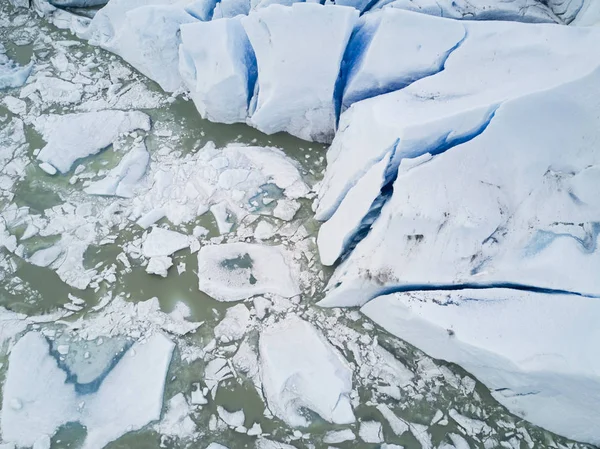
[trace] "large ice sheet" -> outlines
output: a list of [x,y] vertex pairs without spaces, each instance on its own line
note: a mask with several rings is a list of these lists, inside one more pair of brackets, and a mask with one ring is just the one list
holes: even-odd
[[597,247],[600,230],[600,200],[596,194],[600,188],[600,131],[596,119],[600,113],[600,69],[586,77],[558,87],[505,102],[499,107],[485,130],[477,137],[438,155],[400,169],[392,194],[366,236],[336,271],[329,284],[329,292],[321,305],[360,305],[379,294],[400,289],[415,290],[453,285],[504,286],[520,289],[561,290],[600,298],[600,252]]
[[560,23],[561,21],[543,1],[535,0],[479,0],[475,2],[467,0],[380,0],[372,6],[371,10],[376,10],[382,8],[395,8],[413,11],[425,14],[456,19],[481,20],[500,20],[537,23]]
[[240,18],[233,18],[181,25],[181,43],[179,51],[179,70],[183,80],[189,89],[193,100],[202,117],[212,121],[225,123],[244,122],[248,114],[248,104],[254,89],[257,71],[255,56],[245,31],[240,22]]
[[105,110],[105,111],[59,115],[53,114],[39,117],[34,124],[36,128],[47,143],[37,156],[38,160],[50,164],[62,173],[68,172],[74,163],[79,159],[96,154],[113,143],[119,135],[138,129],[148,131],[151,125],[149,116],[139,111],[128,111]]
[[87,393],[78,393],[72,379],[67,377],[67,371],[59,365],[46,340],[40,333],[30,332],[20,339],[10,352],[8,372],[3,390],[3,401],[0,422],[3,442],[29,447],[39,440],[53,435],[61,425],[71,422],[79,422],[87,428],[87,435],[82,447],[86,449],[100,449],[127,432],[138,430],[160,417],[165,379],[174,346],[170,340],[161,334],[155,334],[143,342],[136,342],[104,377],[97,389]]
[[596,324],[600,313],[600,303],[598,299],[515,291],[507,289],[419,292],[381,296],[362,307],[361,311],[390,332],[425,351],[432,357],[459,364],[489,387],[494,397],[513,412],[533,423],[570,438],[594,444],[600,443],[600,429],[597,425],[597,412],[600,408],[600,362],[597,356],[597,349],[600,344],[600,332]]
[[[338,132],[327,155],[328,167],[320,189],[317,219],[324,220],[330,218],[350,188],[399,141],[396,150],[396,166],[402,158],[413,157],[426,153],[438,153],[476,135],[484,129],[496,107],[504,101],[534,92],[542,91],[584,76],[598,66],[599,61],[596,43],[600,35],[598,30],[542,24],[536,25],[506,22],[462,22],[466,30],[466,39],[448,57],[441,72],[415,82],[401,90],[356,103],[341,116]],[[436,32],[448,27],[456,27],[455,20],[437,19]],[[424,26],[421,30],[417,27],[415,32],[424,33],[423,40],[432,30]],[[425,16],[404,11],[416,22]]]
[[120,56],[142,73],[158,83],[162,89],[168,92],[176,91],[183,85],[178,68],[178,51],[180,43],[180,25],[197,21],[194,17],[187,13],[182,6],[171,4],[175,2],[153,0],[148,2],[137,0],[112,0],[96,14],[89,27],[81,35],[93,44],[98,45]]
[[392,9],[362,16],[348,45],[344,59],[345,82],[342,103],[342,110],[347,109],[351,104],[361,100],[403,88],[415,81],[443,70],[445,62],[449,56],[460,44],[465,37],[466,31],[462,23],[457,21],[440,21],[433,17],[408,13],[400,10]]
[[278,417],[291,426],[307,426],[309,422],[301,410],[308,409],[316,413],[325,420],[337,424],[347,424],[355,421],[349,396],[352,388],[352,371],[345,360],[311,324],[293,315],[261,332],[259,341],[260,361],[260,371],[263,388],[270,410]]
[[336,6],[322,6],[318,4],[296,3],[289,7],[274,5],[258,10],[241,20],[256,54],[258,66],[258,91],[255,108],[248,122],[267,134],[283,131],[307,140],[329,142],[333,136],[336,118],[334,96],[343,54],[358,16],[358,11],[352,8]]
[[230,243],[230,244],[206,246],[202,247],[198,254],[198,267],[199,289],[220,301],[236,301],[267,293],[287,297],[292,297],[298,295],[300,291],[295,277],[296,273],[291,261],[291,255],[282,246],[267,246],[243,243]]

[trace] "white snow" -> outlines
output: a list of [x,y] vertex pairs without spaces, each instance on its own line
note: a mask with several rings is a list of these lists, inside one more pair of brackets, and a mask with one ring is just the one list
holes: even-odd
[[231,243],[229,244],[203,246],[198,253],[198,274],[200,290],[220,301],[236,301],[267,293],[287,297],[297,296],[300,292],[296,279],[296,270],[292,264],[290,255],[282,246],[267,246],[243,243]]
[[[30,332],[20,339],[12,349],[9,359],[9,367],[3,391],[3,402],[0,424],[4,441],[21,446],[31,446],[55,433],[62,424],[78,421],[87,428],[87,435],[82,447],[86,449],[99,449],[127,432],[138,430],[160,417],[165,376],[169,365],[174,344],[161,334],[156,334],[144,342],[136,342],[102,381],[97,391],[87,394],[76,393],[73,383],[66,383],[66,372],[59,367],[55,358],[50,355],[47,340],[38,332]],[[115,409],[119,410],[118,414],[113,413]]]
[[[600,439],[594,419],[594,412],[600,405],[600,364],[595,354],[600,338],[600,333],[594,323],[600,312],[600,303],[597,299],[516,291],[507,289],[419,292],[381,296],[362,307],[361,311],[387,330],[423,350],[431,356],[459,364],[474,375],[489,388],[496,399],[513,412],[533,423],[573,439],[597,444]],[[474,428],[472,421],[462,419],[460,415],[454,414],[457,419],[476,433],[484,430],[480,421]]]
[[133,197],[135,189],[138,183],[144,176],[150,160],[150,156],[143,142],[136,145],[125,154],[117,166],[109,171],[109,173],[102,179],[94,182],[83,190],[87,193],[94,195],[115,196],[127,198]]
[[74,163],[79,159],[96,154],[111,144],[119,135],[138,129],[148,131],[150,127],[150,119],[146,114],[136,111],[127,112],[111,110],[97,112],[41,116],[35,122],[35,127],[47,143],[42,149],[37,157],[40,161],[48,163],[63,173],[68,172]]
[[344,51],[359,13],[354,8],[304,3],[295,3],[290,7],[274,5],[258,10],[243,18],[242,22],[256,55],[258,67],[258,96],[255,109],[248,122],[267,134],[284,131],[304,139],[325,142],[330,141],[334,133],[335,119],[334,91]]
[[255,57],[239,17],[234,18],[186,24],[181,27],[181,43],[179,51],[179,71],[186,85],[190,89],[192,98],[201,116],[215,122],[227,123],[244,122],[247,116],[248,103],[253,92],[257,69]]
[[308,409],[320,415],[324,420],[337,424],[347,424],[355,421],[349,396],[352,388],[352,371],[345,360],[310,323],[292,315],[261,332],[259,343],[260,355],[260,370],[263,389],[271,412],[291,426],[306,426],[310,423],[302,413],[302,409]]

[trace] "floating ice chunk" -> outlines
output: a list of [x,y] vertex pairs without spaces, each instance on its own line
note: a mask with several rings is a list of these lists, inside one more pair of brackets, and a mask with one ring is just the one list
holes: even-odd
[[[600,147],[589,143],[600,139],[600,129],[588,119],[600,113],[600,104],[586,93],[600,80],[600,69],[587,76],[559,87],[505,102],[497,111],[486,129],[477,137],[410,169],[400,172],[393,186],[393,195],[385,204],[367,236],[360,242],[332,277],[328,294],[321,305],[360,305],[382,292],[397,291],[405,286],[412,290],[450,286],[505,286],[520,289],[547,289],[596,296],[600,296],[600,280],[596,274],[600,268],[600,251],[596,248],[600,229],[600,199],[590,193],[600,189]],[[456,173],[465,173],[457,183]]]
[[175,2],[161,1],[146,2],[123,0],[112,0],[108,5],[98,12],[82,36],[95,45],[99,45],[109,51],[116,53],[142,73],[158,83],[166,92],[174,92],[183,85],[178,69],[178,56],[180,25],[197,21],[181,7],[168,4]]
[[260,336],[259,344],[260,352],[260,371],[264,391],[270,411],[291,426],[306,426],[310,423],[301,411],[306,408],[320,415],[324,420],[337,424],[347,424],[355,421],[349,397],[352,386],[352,371],[345,360],[312,325],[295,316],[291,316],[263,331]]
[[179,71],[185,83],[191,92],[191,96],[202,117],[212,121],[226,123],[245,122],[249,101],[254,89],[257,73],[255,56],[245,31],[239,17],[231,19],[216,20],[209,22],[200,22],[181,25],[181,43],[179,51]]
[[143,141],[127,152],[118,165],[114,168],[102,179],[93,183],[85,189],[86,193],[95,195],[116,196],[127,198],[131,198],[134,194],[134,190],[137,184],[143,177],[146,171],[150,158],[149,154]]
[[4,47],[0,42],[0,90],[2,89],[15,88],[23,86],[27,80],[33,68],[33,62],[31,62],[25,66],[20,66],[6,56]]
[[214,332],[216,338],[227,341],[233,341],[241,339],[244,335],[250,323],[250,312],[246,306],[242,304],[239,304],[227,309],[224,319],[216,326]]
[[167,411],[162,419],[156,429],[160,434],[181,439],[190,438],[196,431],[196,424],[190,417],[192,410],[185,397],[181,392],[171,398],[167,404]]
[[[395,161],[396,167],[402,158],[413,158],[426,153],[437,154],[480,133],[501,102],[535,92],[540,92],[583,77],[599,66],[598,59],[588,57],[600,37],[600,30],[589,28],[561,27],[546,25],[533,25],[507,22],[461,22],[466,30],[466,37],[460,46],[454,50],[444,64],[444,70],[415,82],[403,89],[356,103],[342,115],[336,136],[327,154],[327,170],[319,191],[319,201],[316,218],[323,221],[330,218],[350,188],[397,143]],[[437,21],[436,33],[448,32],[456,27],[456,21],[429,17],[408,12],[397,12],[399,16],[405,13],[414,23],[414,31],[420,41],[431,41],[431,26],[416,26],[421,21]]]
[[228,425],[235,428],[239,427],[244,425],[245,419],[245,415],[243,410],[236,411],[234,412],[230,412],[224,408],[218,405],[217,411],[220,418]]
[[[600,302],[596,299],[564,295],[552,295],[501,289],[478,290],[419,292],[381,296],[362,307],[361,311],[388,331],[427,352],[430,356],[458,364],[474,375],[489,388],[496,399],[513,412],[533,423],[576,440],[597,444],[600,436],[594,423],[593,413],[600,405],[600,368],[595,349],[600,339],[600,334],[593,322],[600,312]],[[561,326],[555,326],[558,318]]]
[[282,199],[277,201],[277,204],[273,211],[273,216],[282,220],[287,221],[291,221],[294,217],[296,213],[300,208],[300,204],[296,201],[287,199]]
[[108,110],[97,112],[42,116],[36,120],[35,126],[47,143],[36,157],[41,161],[50,164],[63,173],[68,172],[74,163],[79,159],[96,154],[108,146],[121,134],[140,129],[148,131],[150,127],[150,119],[146,114],[136,111],[125,112]]
[[258,438],[256,441],[255,448],[258,449],[295,449],[295,446],[271,440],[264,438]]
[[[48,341],[38,332],[30,332],[20,339],[13,348],[9,358],[9,367],[3,391],[3,403],[0,424],[4,441],[19,446],[31,446],[54,434],[59,427],[69,422],[79,422],[88,429],[83,449],[100,449],[127,432],[138,430],[160,417],[165,377],[175,344],[160,334],[153,335],[143,344],[136,342],[127,353],[108,373],[94,393],[82,395],[75,392],[74,384],[67,383],[67,373],[58,366],[57,361],[49,352]],[[118,407],[120,413],[115,416],[113,407]]]
[[48,163],[44,162],[43,162],[39,164],[39,168],[41,169],[48,174],[52,176],[56,174],[58,172],[56,168]]
[[206,246],[201,248],[198,254],[198,266],[199,288],[203,291],[219,301],[236,301],[267,293],[274,294],[285,297],[290,297],[298,295],[300,291],[294,276],[294,271],[289,254],[281,246],[266,246],[242,243],[232,243],[230,244]]
[[77,84],[54,77],[41,76],[35,79],[35,82],[29,84],[22,89],[20,93],[20,98],[25,98],[35,92],[38,92],[43,102],[48,103],[57,103],[62,105],[66,105],[80,102],[83,94],[83,85]]
[[216,391],[219,383],[233,376],[226,359],[222,358],[215,358],[208,363],[205,370],[204,380],[211,393],[212,398],[214,399],[216,395]]
[[150,274],[154,274],[158,275],[162,277],[167,277],[168,273],[168,270],[173,264],[172,258],[167,256],[156,256],[150,258],[147,266],[145,271]]
[[390,409],[387,405],[383,404],[379,404],[377,407],[378,410],[387,421],[390,427],[395,434],[399,436],[409,430],[409,425],[403,420],[397,417]]
[[374,421],[365,421],[360,423],[359,431],[359,435],[362,440],[367,443],[381,443],[384,441],[383,436],[383,432],[381,423]]
[[241,20],[256,54],[258,69],[258,94],[255,110],[249,120],[251,125],[268,134],[284,131],[304,139],[328,142],[333,136],[335,124],[334,92],[345,48],[358,16],[358,11],[352,8],[302,3],[295,3],[290,7],[275,5],[256,11]]
[[371,10],[376,10],[382,8],[395,8],[413,11],[430,15],[456,19],[479,20],[485,21],[490,20],[495,20],[537,23],[560,23],[561,21],[546,4],[535,0],[512,0],[508,1],[488,0],[480,0],[474,3],[466,0],[380,0],[372,6]]
[[322,441],[327,444],[336,444],[341,443],[347,441],[352,441],[356,438],[352,430],[348,429],[336,431],[330,431],[326,433]]
[[63,253],[63,249],[59,246],[55,245],[48,248],[44,248],[37,251],[27,260],[34,265],[42,267],[47,267],[57,260],[62,253]]
[[142,253],[144,257],[150,258],[160,256],[169,256],[182,249],[189,247],[190,243],[190,239],[187,235],[165,229],[156,226],[154,229],[143,238],[142,247]]
[[208,449],[229,449],[225,446],[214,442],[212,443],[211,443],[205,448]]
[[18,115],[22,115],[26,114],[27,106],[26,102],[15,97],[11,96],[5,96],[2,100],[2,102],[11,113]]
[[225,234],[230,232],[232,227],[233,227],[233,223],[229,221],[230,215],[228,211],[227,204],[224,202],[220,202],[210,207],[210,210],[214,217],[220,234]]
[[[402,11],[390,9],[367,15],[362,17],[349,43],[344,60],[344,68],[346,81],[342,101],[342,111],[355,102],[403,88],[415,81],[442,71],[447,59],[465,37],[465,28],[458,20],[441,27],[439,20],[428,16],[418,16]],[[423,27],[435,32],[423,33]]]

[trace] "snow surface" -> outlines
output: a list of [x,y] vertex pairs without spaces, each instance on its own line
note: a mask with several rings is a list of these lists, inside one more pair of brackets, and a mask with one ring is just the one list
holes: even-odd
[[[31,446],[39,440],[54,434],[60,426],[70,422],[79,422],[87,428],[87,434],[82,447],[86,449],[99,449],[127,432],[138,430],[160,417],[165,377],[170,362],[174,344],[162,334],[156,334],[143,342],[136,342],[104,377],[97,390],[86,394],[77,393],[75,385],[67,381],[67,372],[60,367],[55,357],[50,354],[48,343],[40,333],[30,332],[20,339],[12,349],[9,359],[9,367],[3,391],[3,403],[0,419],[3,441],[22,446]],[[119,410],[118,414],[113,413],[115,409]]]
[[256,11],[241,20],[257,57],[258,71],[258,91],[255,108],[249,120],[251,125],[268,134],[283,131],[304,139],[325,142],[330,141],[333,136],[336,118],[335,111],[334,93],[344,51],[358,17],[358,11],[353,8],[304,3],[295,3],[290,7],[275,5]]
[[594,95],[600,76],[600,69],[585,77],[558,87],[505,102],[499,106],[489,124],[480,135],[445,152],[400,169],[391,194],[366,236],[337,270],[329,282],[329,293],[320,304],[330,306],[361,305],[377,295],[397,290],[438,289],[445,285],[507,286],[522,290],[543,289],[600,297],[600,282],[596,274],[600,268],[600,252],[598,248],[600,205],[597,192],[600,181],[600,130],[595,121],[588,118],[600,115],[600,95]]
[[345,360],[311,324],[291,314],[291,316],[266,329],[261,333],[259,342],[260,356],[260,373],[264,392],[271,412],[291,426],[308,426],[309,422],[301,410],[308,409],[316,413],[326,421],[337,424],[349,424],[355,421],[349,396],[352,388],[352,371]]
[[179,70],[195,104],[202,117],[215,122],[227,123],[244,122],[248,114],[248,106],[250,98],[253,93],[257,75],[256,60],[245,31],[238,18],[216,20],[209,22],[198,22],[181,26],[181,44],[179,50]]
[[515,413],[538,425],[573,439],[598,444],[600,438],[595,415],[600,406],[600,363],[595,355],[600,339],[600,332],[594,324],[600,314],[600,303],[597,299],[516,291],[508,289],[474,290],[400,293],[379,297],[362,307],[361,311],[388,331],[425,351],[430,356],[458,364],[473,374],[489,388],[496,399]]
[[105,111],[59,115],[53,114],[39,117],[34,124],[36,129],[47,143],[37,156],[38,160],[50,164],[62,173],[68,172],[77,160],[98,153],[113,143],[119,135],[138,129],[148,131],[151,126],[149,117],[144,113],[137,111],[124,112],[124,111],[107,110]]
[[287,297],[291,297],[301,294],[296,279],[296,268],[292,265],[291,256],[282,246],[265,246],[256,244],[238,243],[205,246],[201,248],[198,254],[198,274],[200,290],[220,301],[236,301],[267,293]]

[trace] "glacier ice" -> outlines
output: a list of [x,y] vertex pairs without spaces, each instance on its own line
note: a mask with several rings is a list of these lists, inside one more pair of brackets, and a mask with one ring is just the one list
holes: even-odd
[[447,58],[460,44],[467,34],[462,22],[454,21],[441,22],[433,17],[413,14],[392,9],[363,16],[357,25],[348,45],[344,59],[344,87],[342,97],[342,110],[348,109],[355,102],[403,88],[413,82],[441,71]]
[[310,423],[302,413],[302,409],[308,409],[316,413],[325,420],[337,424],[347,424],[355,421],[349,396],[352,388],[352,371],[345,360],[310,323],[292,315],[263,331],[259,340],[260,364],[260,373],[264,391],[270,411],[291,426],[306,426]]
[[254,91],[257,73],[256,60],[245,31],[239,17],[235,18],[185,24],[181,26],[181,44],[179,50],[179,71],[201,116],[212,121],[224,123],[244,122],[247,116],[250,98]]
[[268,134],[283,131],[304,139],[325,142],[330,141],[333,136],[336,118],[334,96],[343,54],[358,16],[358,11],[353,8],[304,3],[295,3],[290,7],[274,5],[256,11],[241,20],[257,57],[258,71],[258,81],[256,106],[249,119],[251,125]]
[[178,56],[180,41],[180,25],[197,21],[194,17],[187,13],[184,8],[167,1],[154,0],[149,2],[138,0],[112,0],[95,15],[88,28],[79,33],[92,44],[97,45],[120,56],[142,73],[159,84],[164,91],[175,92],[182,87],[182,80],[178,68]]
[[[127,432],[138,430],[160,417],[166,372],[169,366],[174,345],[168,338],[158,333],[150,337],[144,342],[136,342],[107,373],[96,390],[88,393],[78,393],[75,385],[50,351],[48,341],[39,332],[29,332],[16,343],[10,354],[8,371],[3,391],[3,400],[0,422],[3,441],[22,446],[31,446],[42,438],[51,436],[63,425],[69,422],[79,422],[87,428],[87,434],[82,447],[86,449],[99,449]],[[115,409],[119,410],[118,414],[113,413]]]
[[555,15],[553,10],[543,1],[533,0],[481,0],[474,2],[467,0],[379,0],[372,5],[371,10],[377,10],[383,8],[395,8],[413,11],[430,15],[457,19],[480,20],[498,20],[537,23],[561,23],[560,18]]
[[138,129],[148,131],[151,125],[149,116],[139,111],[129,111],[105,110],[105,111],[59,115],[53,114],[39,117],[34,124],[36,128],[47,143],[38,154],[37,159],[51,165],[64,174],[68,172],[77,160],[96,154],[110,145],[122,134]]
[[[598,66],[598,59],[589,56],[595,52],[595,43],[600,36],[597,29],[544,25],[534,25],[506,22],[460,22],[466,28],[466,38],[449,56],[444,65],[444,70],[415,82],[403,89],[356,103],[342,114],[337,134],[327,154],[328,167],[320,189],[316,218],[322,220],[329,219],[353,185],[395,145],[396,167],[402,158],[412,158],[427,153],[439,153],[478,134],[486,125],[496,108],[504,101],[533,92],[542,91],[584,76]],[[447,19],[432,18],[408,12],[401,13],[411,15],[414,21],[428,19],[438,21],[437,32],[447,27],[455,27],[457,22]],[[415,32],[423,34],[422,40],[427,40],[431,27],[415,27]]]
[[199,288],[217,300],[222,301],[236,301],[267,293],[287,297],[297,296],[300,292],[295,276],[296,274],[291,260],[291,256],[282,246],[266,246],[255,244],[237,243],[203,246],[198,253],[198,268]]
[[596,424],[595,415],[600,406],[600,365],[595,354],[600,335],[594,323],[600,313],[600,302],[596,299],[563,295],[551,295],[500,289],[398,293],[378,297],[362,307],[361,311],[391,333],[422,349],[431,356],[459,364],[475,376],[489,388],[496,399],[515,413],[538,425],[576,440],[598,444],[600,437]]
[[520,289],[532,288],[565,291],[600,297],[600,285],[594,273],[600,269],[600,252],[596,249],[600,230],[600,204],[594,194],[600,181],[600,150],[593,142],[600,141],[600,132],[594,119],[600,110],[600,95],[596,94],[600,69],[582,78],[557,87],[504,102],[498,109],[486,129],[478,136],[434,157],[400,170],[393,184],[393,191],[367,235],[337,269],[329,283],[329,291],[321,305],[361,305],[386,290],[432,288],[441,285],[478,285],[511,284]]

